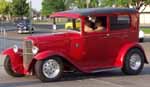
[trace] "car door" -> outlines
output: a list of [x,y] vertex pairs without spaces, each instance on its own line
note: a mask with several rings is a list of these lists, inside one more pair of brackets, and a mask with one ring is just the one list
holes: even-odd
[[123,48],[123,44],[124,46],[128,41],[129,43],[130,38],[129,37],[129,33],[131,24],[129,23],[131,23],[130,16],[128,15],[122,14],[124,15],[118,14],[120,15],[113,15],[109,17],[110,19],[109,33],[110,35],[108,39],[109,39],[107,45],[107,53],[110,55],[107,55],[107,60],[110,60],[106,62],[109,62],[107,63],[111,65],[108,66],[114,66],[114,64],[118,55],[118,54],[120,50],[122,46]]
[[91,32],[85,33],[84,38],[84,65],[86,68],[87,69],[95,69],[107,67],[107,64],[106,55],[108,55],[107,53],[107,49],[105,48],[107,48],[106,44],[108,40],[107,36],[109,35],[107,31],[107,21],[106,21],[107,19],[105,15],[105,30],[100,32]]

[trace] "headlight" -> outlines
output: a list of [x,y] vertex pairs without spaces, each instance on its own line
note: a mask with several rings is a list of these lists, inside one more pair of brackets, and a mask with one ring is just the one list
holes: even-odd
[[32,48],[32,52],[34,55],[38,53],[39,49],[38,47],[34,46]]
[[27,29],[26,25],[25,27],[24,25],[23,29]]
[[13,46],[13,50],[16,54],[18,51],[18,46],[16,45]]

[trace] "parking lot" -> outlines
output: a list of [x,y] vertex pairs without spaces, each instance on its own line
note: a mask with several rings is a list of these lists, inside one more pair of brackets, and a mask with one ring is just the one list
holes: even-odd
[[[103,72],[92,74],[73,73],[65,73],[63,77],[60,82],[55,82],[43,83],[38,80],[35,76],[28,76],[20,78],[15,78],[8,75],[6,73],[3,68],[3,62],[2,64],[3,59],[0,59],[1,60],[0,73],[0,87],[150,87],[150,65],[145,65],[143,72],[139,75],[133,76],[128,76],[123,74],[120,70],[121,69],[104,72]],[[15,44],[21,46],[22,38],[25,38],[23,37],[28,36],[28,34],[24,34],[22,35],[18,34],[14,31],[8,31],[7,34],[7,38],[5,39],[7,43],[2,45],[1,46],[0,51],[1,51],[6,48],[13,46]],[[144,43],[141,43],[145,50],[148,59],[150,62],[150,37],[148,36],[146,37],[145,38]],[[37,29],[36,33],[34,34],[45,33],[48,31],[46,30],[42,30],[42,31]],[[1,35],[0,42],[2,42],[4,41],[2,36]],[[1,58],[3,57],[1,56],[0,56]]]

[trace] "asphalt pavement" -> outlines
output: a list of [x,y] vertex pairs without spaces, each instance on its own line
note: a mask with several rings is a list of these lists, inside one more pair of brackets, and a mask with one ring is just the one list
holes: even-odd
[[[150,87],[150,64],[146,65],[145,66],[141,74],[139,75],[132,76],[124,75],[121,71],[120,69],[109,71],[92,74],[74,73],[65,73],[63,77],[60,81],[56,82],[43,83],[36,78],[36,76],[29,76],[18,78],[12,77],[8,75],[5,71],[3,67],[4,56],[0,55],[1,60],[0,65],[0,87]],[[146,37],[144,43],[141,43],[144,48],[145,51],[148,59],[150,62],[150,37]],[[16,43],[15,40],[9,40],[9,43]],[[20,42],[17,43],[21,43],[21,40]],[[15,42],[12,42],[13,41]]]

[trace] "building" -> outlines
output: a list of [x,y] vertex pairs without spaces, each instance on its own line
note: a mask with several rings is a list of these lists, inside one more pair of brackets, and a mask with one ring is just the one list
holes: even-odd
[[143,10],[145,11],[141,12],[144,7],[141,8],[140,13],[141,11],[140,16],[140,24],[147,24],[145,25],[150,24],[150,5],[149,5]]

